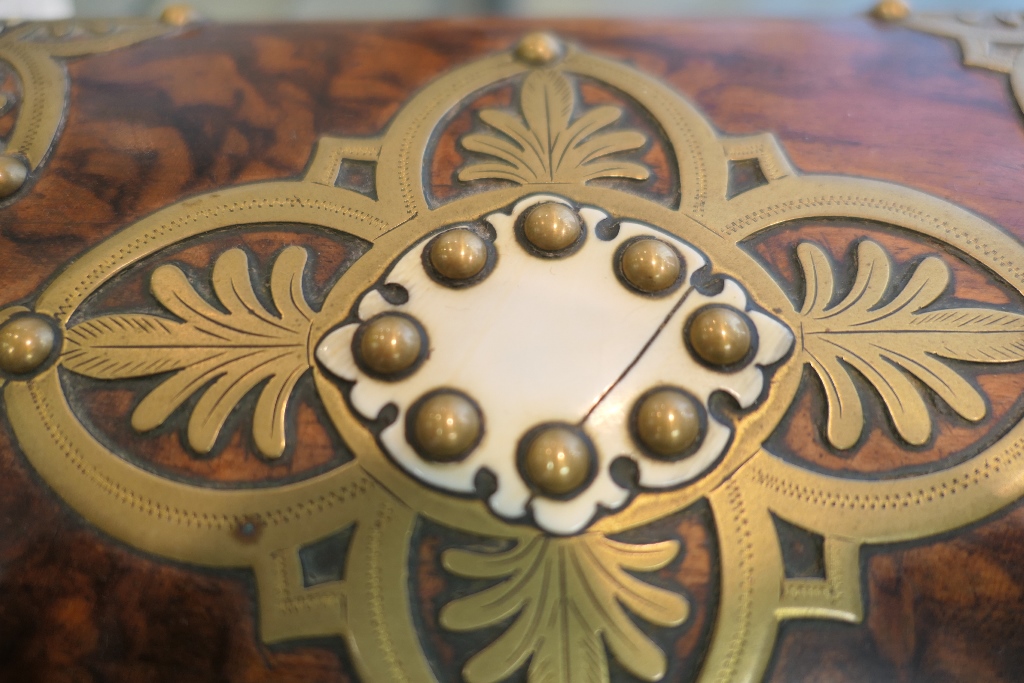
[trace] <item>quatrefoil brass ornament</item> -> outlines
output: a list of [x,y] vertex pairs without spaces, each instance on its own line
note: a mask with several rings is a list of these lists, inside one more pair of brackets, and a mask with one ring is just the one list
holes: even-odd
[[[1021,421],[1007,420],[986,444],[937,469],[881,479],[843,477],[784,456],[772,440],[797,400],[812,389],[824,394],[823,444],[838,453],[862,444],[869,411],[885,412],[890,439],[912,449],[935,438],[936,405],[968,425],[986,420],[990,407],[973,371],[1024,360],[1024,249],[1007,234],[967,211],[912,189],[859,178],[801,175],[770,135],[734,137],[719,135],[690,103],[642,72],[538,33],[517,47],[446,73],[413,98],[378,138],[322,137],[303,177],[221,189],[164,208],[117,233],[64,268],[27,308],[0,312],[0,336],[16,355],[27,334],[52,335],[53,351],[3,369],[4,404],[19,444],[42,479],[91,524],[140,551],[192,565],[252,569],[258,583],[260,634],[269,643],[326,635],[343,637],[365,682],[449,680],[428,655],[410,603],[410,546],[418,524],[438,525],[482,542],[448,549],[439,559],[448,574],[482,581],[439,609],[438,624],[447,632],[496,634],[469,655],[457,675],[470,683],[498,683],[525,669],[529,681],[609,681],[616,670],[646,681],[667,680],[672,662],[656,633],[693,628],[690,599],[656,573],[687,550],[658,524],[700,504],[709,506],[717,534],[721,576],[717,612],[698,681],[757,680],[767,668],[780,622],[794,618],[860,621],[863,610],[859,556],[862,545],[921,538],[972,523],[1024,496]],[[298,447],[289,406],[300,383],[311,380],[318,403],[352,459],[300,480],[254,488],[211,486],[141,467],[86,425],[65,388],[82,378],[108,384],[151,377],[124,421],[145,438],[185,414],[182,439],[196,456],[213,457],[245,408],[255,456],[272,463]],[[197,238],[275,224],[316,226],[324,235],[362,245],[357,258],[319,285],[308,274],[318,256],[302,245],[282,246],[264,274],[241,246],[221,251],[207,274],[162,262],[149,276],[150,302],[136,311],[93,313],[88,301],[123,274]],[[790,281],[764,262],[751,244],[803,219],[850,218],[880,224],[969,258],[1016,298],[1001,307],[951,297],[949,268],[938,253],[898,270],[882,245],[862,238],[843,264],[812,239],[798,239]],[[302,579],[301,549],[345,530],[353,530],[343,578],[310,585]],[[425,173],[453,115],[473,111],[471,130],[458,136],[463,163],[446,195],[432,189]],[[775,520],[823,538],[824,577],[788,576]],[[374,197],[336,185],[347,160],[376,164]],[[757,163],[765,182],[740,190],[729,183],[734,162]],[[653,148],[669,158],[667,192],[651,190]],[[511,106],[476,105],[482,92],[509,89]]]

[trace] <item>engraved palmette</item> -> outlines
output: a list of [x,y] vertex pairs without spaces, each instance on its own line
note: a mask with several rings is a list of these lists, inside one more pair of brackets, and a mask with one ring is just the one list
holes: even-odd
[[[720,137],[685,99],[631,68],[537,34],[510,52],[487,57],[444,75],[414,98],[377,139],[322,138],[303,178],[217,190],[165,208],[126,228],[66,267],[28,307],[0,311],[0,363],[7,414],[28,460],[57,493],[92,524],[142,551],[196,565],[252,568],[258,583],[260,634],[268,643],[321,635],[344,637],[359,673],[366,681],[503,681],[525,668],[529,681],[608,681],[617,670],[648,681],[667,680],[673,663],[660,634],[693,627],[691,598],[656,573],[688,550],[659,523],[707,500],[716,526],[721,572],[716,622],[698,675],[700,681],[746,681],[762,676],[781,621],[794,618],[861,620],[860,546],[923,537],[973,522],[1021,497],[1020,424],[1012,421],[984,448],[935,471],[876,480],[826,474],[780,456],[770,438],[812,380],[824,390],[826,446],[839,453],[862,443],[869,410],[881,410],[893,425],[891,438],[914,447],[934,437],[935,405],[946,406],[969,425],[987,419],[989,406],[967,367],[999,368],[1024,357],[1024,325],[1019,298],[1004,306],[950,299],[950,271],[937,253],[906,269],[873,240],[860,240],[844,262],[811,237],[796,240],[794,285],[755,257],[748,244],[797,219],[835,217],[877,222],[945,244],[986,267],[1015,297],[1024,290],[1020,244],[974,214],[905,187],[839,176],[803,176],[792,168],[772,136]],[[297,385],[311,376],[317,400],[354,459],[301,481],[250,489],[203,486],[139,467],[92,433],[63,392],[78,376],[105,383],[153,377],[124,421],[145,436],[186,412],[185,440],[195,453],[215,457],[228,419],[246,404],[255,456],[276,462],[299,437],[287,417]],[[300,245],[281,248],[263,274],[241,248],[224,249],[196,282],[176,264],[158,265],[148,279],[151,307],[91,315],[87,300],[126,270],[201,235],[273,223],[314,225],[370,245],[318,295],[306,275],[316,257]],[[415,528],[429,522],[488,542],[445,550],[439,560],[447,574],[481,581],[438,609],[437,622],[448,633],[495,632],[454,674],[434,668],[412,615],[408,553]],[[509,107],[482,107],[459,145],[465,157],[453,196],[432,196],[423,171],[448,120],[496,85],[512,89]],[[824,576],[803,579],[786,574],[776,518],[823,538]],[[303,579],[299,553],[310,544],[354,528],[343,578],[309,586]],[[344,159],[376,163],[374,198],[334,185]],[[660,199],[642,190],[654,172],[644,156],[655,145],[672,158],[673,189]],[[765,181],[742,192],[729,186],[731,162],[756,162]],[[627,104],[657,123],[658,141],[629,122]],[[583,90],[597,86],[617,95],[619,105],[589,101]]]

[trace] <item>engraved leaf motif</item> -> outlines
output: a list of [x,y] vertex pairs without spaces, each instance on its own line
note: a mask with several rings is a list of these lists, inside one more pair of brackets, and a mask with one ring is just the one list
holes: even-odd
[[871,383],[881,397],[900,436],[912,445],[923,445],[931,436],[932,420],[920,388],[910,380],[912,375],[967,420],[980,421],[987,413],[986,401],[976,388],[942,359],[987,363],[1003,363],[1024,360],[1024,316],[995,309],[976,307],[923,311],[943,294],[950,283],[950,273],[943,261],[934,256],[922,260],[901,290],[886,302],[891,280],[891,261],[881,246],[867,239],[857,246],[857,274],[851,290],[841,301],[831,306],[835,288],[833,265],[823,249],[811,243],[800,243],[797,252],[806,284],[806,294],[801,313],[805,359],[819,375],[824,386],[828,403],[827,436],[834,447],[842,449],[853,447],[862,433],[864,422],[862,401],[849,370],[851,366]]
[[656,626],[679,626],[688,617],[689,604],[681,595],[647,584],[628,572],[651,572],[666,566],[680,551],[677,541],[640,545],[621,543],[593,533],[571,538],[535,537],[501,553],[482,553],[453,549],[442,556],[446,568],[454,574],[481,579],[507,579],[502,583],[446,605],[440,616],[442,625],[453,631],[469,631],[494,626],[517,614],[514,623],[491,644],[471,658],[462,672],[468,683],[497,683],[508,678],[529,661],[528,677],[531,683],[562,681],[569,683],[601,683],[610,680],[606,650],[628,671],[644,681],[658,681],[666,674],[666,655],[637,627],[624,608]]
[[244,396],[264,381],[254,412],[253,433],[256,446],[264,456],[279,457],[285,449],[285,413],[291,393],[302,374],[309,368],[308,337],[313,312],[306,302],[302,290],[302,273],[308,256],[304,248],[292,246],[282,252],[272,268],[270,290],[279,316],[269,313],[256,296],[250,279],[248,257],[240,248],[227,251],[216,260],[212,278],[215,295],[227,312],[216,309],[199,295],[179,268],[165,264],[152,273],[151,290],[159,302],[180,320],[145,314],[109,315],[86,321],[68,330],[62,364],[67,369],[81,375],[106,380],[141,377],[170,372],[174,373],[143,399],[132,414],[132,426],[140,432],[161,426],[180,405],[197,392],[202,393],[189,419],[187,433],[189,444],[200,453],[210,452],[231,411]]
[[497,133],[473,133],[462,138],[462,145],[467,150],[491,157],[492,161],[468,165],[460,171],[459,178],[464,181],[487,179],[507,180],[523,185],[540,182],[579,183],[603,177],[618,177],[642,180],[649,177],[649,168],[637,163],[616,159],[616,155],[642,148],[647,138],[635,130],[601,131],[621,119],[622,111],[615,106],[598,106],[586,112],[573,122],[575,96],[571,83],[562,73],[554,70],[537,70],[525,79],[520,95],[521,117],[500,110],[488,109],[480,113],[481,120]]

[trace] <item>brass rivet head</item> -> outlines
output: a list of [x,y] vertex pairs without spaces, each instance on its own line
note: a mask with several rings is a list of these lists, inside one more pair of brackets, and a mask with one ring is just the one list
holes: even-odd
[[580,219],[570,207],[556,202],[546,202],[535,206],[528,210],[523,223],[523,235],[535,248],[548,252],[558,252],[571,246],[579,239],[582,229]]
[[402,372],[412,367],[420,357],[423,341],[420,329],[410,318],[398,315],[382,315],[367,322],[360,331],[359,340],[359,359],[367,368],[381,375],[388,375]]
[[678,281],[681,267],[679,256],[668,244],[656,238],[644,238],[632,242],[622,252],[620,263],[622,275],[626,281],[641,292],[654,293],[668,289]]
[[465,457],[476,445],[480,439],[482,428],[482,419],[479,409],[470,399],[455,391],[445,390],[429,396],[414,410],[413,427],[413,444],[420,456],[427,460],[438,462],[451,462]]
[[13,374],[25,374],[33,371],[44,363],[54,348],[55,337],[53,329],[43,318],[32,315],[26,315],[11,319],[0,327],[0,370]]
[[186,4],[173,4],[166,7],[161,13],[160,18],[162,22],[171,26],[181,27],[198,20],[198,14],[194,8]]
[[589,479],[594,465],[590,447],[584,438],[575,430],[567,426],[553,426],[542,429],[533,437],[527,447],[523,464],[524,473],[528,479],[542,494],[550,496],[564,496],[577,492]]
[[534,66],[543,66],[553,63],[562,57],[564,50],[562,43],[556,36],[545,32],[534,32],[523,37],[518,44],[515,51],[515,56],[521,61]]
[[487,247],[483,239],[472,231],[462,227],[444,232],[433,241],[430,247],[429,258],[435,270],[444,277],[454,280],[463,280],[471,278],[480,273],[487,261]]
[[28,170],[24,162],[19,158],[8,155],[0,155],[0,197],[6,197],[11,195],[21,188],[27,178]]
[[258,517],[252,516],[248,516],[238,520],[234,529],[234,534],[235,538],[243,543],[249,544],[257,542],[266,526],[266,522]]
[[735,309],[723,306],[711,306],[703,309],[694,316],[689,326],[689,341],[694,352],[707,363],[717,366],[732,366],[746,358],[753,344],[753,334],[747,317]]
[[654,455],[665,457],[675,457],[683,454],[696,443],[701,434],[701,411],[695,399],[680,390],[667,388],[655,391],[642,398],[635,412],[635,426],[636,434],[643,446]]
[[907,18],[911,12],[909,5],[903,0],[880,0],[871,12],[872,16],[883,21],[900,21]]

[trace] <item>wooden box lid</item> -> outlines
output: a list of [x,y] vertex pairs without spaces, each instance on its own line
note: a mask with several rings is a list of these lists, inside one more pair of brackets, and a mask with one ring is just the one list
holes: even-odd
[[1020,680],[1024,639],[1024,273],[1022,59],[1024,16],[911,16],[887,1],[878,18],[841,21],[562,22],[444,21],[409,24],[224,26],[195,22],[180,10],[152,20],[8,24],[0,34],[3,153],[0,157],[0,681],[542,682]]

